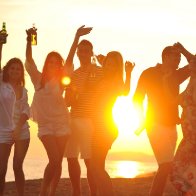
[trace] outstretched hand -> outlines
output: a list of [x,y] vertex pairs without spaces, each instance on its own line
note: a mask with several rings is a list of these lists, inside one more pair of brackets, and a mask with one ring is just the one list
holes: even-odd
[[78,36],[79,37],[90,33],[92,29],[92,27],[85,27],[85,25],[83,25],[77,29],[76,36]]
[[133,63],[129,61],[126,61],[125,64],[125,72],[127,73],[131,73],[132,72],[134,67],[135,67],[135,63],[133,61]]

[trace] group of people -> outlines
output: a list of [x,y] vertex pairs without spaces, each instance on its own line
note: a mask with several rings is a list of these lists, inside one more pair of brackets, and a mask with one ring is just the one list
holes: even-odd
[[[47,55],[42,72],[38,70],[32,55],[31,38],[32,28],[27,30],[26,62],[23,64],[19,58],[11,58],[1,70],[0,87],[0,196],[3,196],[8,160],[12,146],[14,144],[14,151],[13,166],[17,191],[20,196],[24,196],[25,178],[23,170],[23,162],[28,149],[30,138],[28,119],[30,118],[38,124],[38,136],[44,146],[49,160],[44,172],[39,196],[54,196],[61,174],[63,157],[67,157],[69,175],[72,186],[72,196],[81,196],[80,177],[81,172],[78,159],[79,155],[83,159],[87,169],[87,175],[90,191],[90,195],[113,196],[114,194],[110,177],[105,169],[105,162],[107,154],[118,135],[118,129],[113,119],[112,110],[118,96],[129,95],[131,74],[135,64],[128,61],[124,62],[121,53],[117,51],[112,51],[105,55],[94,56],[92,43],[85,39],[80,41],[80,37],[89,34],[93,28],[81,26],[77,31],[68,55],[65,61],[58,52],[52,51]],[[195,172],[196,163],[194,151],[196,144],[194,129],[196,115],[195,111],[196,93],[194,86],[196,82],[196,57],[186,50],[179,42],[165,48],[162,53],[162,63],[144,70],[139,79],[137,87],[132,101],[143,111],[143,102],[146,95],[148,99],[148,106],[144,124],[151,145],[159,167],[154,179],[149,196],[162,196],[168,175],[180,195],[196,195]],[[24,66],[28,73],[34,86],[34,94],[32,103],[29,108],[27,91],[24,78]],[[182,124],[183,138],[175,154],[177,136],[176,124]],[[179,95],[179,85],[190,76],[190,81],[185,91]],[[187,58],[188,65],[178,69],[182,53]],[[80,63],[80,67],[74,71],[73,59],[76,53]],[[178,113],[178,104],[183,106],[183,114],[180,120]],[[3,44],[1,40],[5,38],[0,36],[0,62],[1,62]],[[71,79],[70,84],[65,85],[62,81],[65,76]],[[123,78],[124,70],[126,74],[125,82]]]

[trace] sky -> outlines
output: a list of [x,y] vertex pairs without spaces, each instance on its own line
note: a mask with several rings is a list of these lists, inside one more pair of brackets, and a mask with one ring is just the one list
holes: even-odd
[[[94,44],[94,54],[105,54],[112,50],[120,51],[123,56],[124,60],[129,60],[136,63],[135,69],[132,74],[131,87],[131,91],[129,96],[120,98],[117,102],[116,111],[116,115],[119,121],[119,137],[113,146],[113,151],[125,151],[144,152],[148,154],[153,154],[144,131],[138,138],[138,136],[134,135],[134,115],[132,111],[131,99],[137,83],[139,76],[143,70],[160,62],[161,64],[161,53],[164,47],[179,42],[192,53],[196,53],[196,17],[195,13],[196,1],[192,0],[181,1],[177,0],[112,0],[108,1],[102,0],[41,0],[0,0],[0,25],[6,21],[8,35],[7,42],[3,47],[2,66],[12,57],[19,57],[24,63],[25,59],[26,35],[25,29],[32,27],[33,22],[38,30],[38,45],[33,47],[33,56],[40,72],[47,54],[51,51],[58,51],[65,59],[73,40],[77,28],[83,25],[93,27],[92,33],[82,38],[90,40]],[[26,76],[26,86],[29,92],[29,103],[31,103],[34,89],[27,73]],[[36,125],[30,121],[31,126],[32,138],[36,138]],[[38,146],[41,148],[41,144],[35,139],[31,143],[33,150],[37,150]],[[77,56],[74,60],[75,69],[79,66]],[[186,65],[186,60],[182,56],[181,66]],[[179,127],[179,133],[181,138],[181,132]]]

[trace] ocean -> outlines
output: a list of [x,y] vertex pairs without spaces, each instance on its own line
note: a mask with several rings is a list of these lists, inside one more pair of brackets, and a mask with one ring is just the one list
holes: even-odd
[[[111,177],[112,178],[134,178],[140,176],[144,176],[157,170],[157,166],[156,162],[148,162],[128,161],[122,161],[106,160],[106,169]],[[39,179],[43,177],[43,173],[48,161],[45,159],[40,158],[32,159],[26,158],[24,162],[23,169],[24,167],[25,177],[27,179]],[[6,176],[6,181],[14,181],[14,176],[12,166],[12,155],[8,163],[8,168]],[[69,178],[68,171],[67,162],[65,158],[63,161],[62,178]],[[82,178],[86,178],[86,169],[83,160],[78,160],[80,161],[81,169],[81,176]]]

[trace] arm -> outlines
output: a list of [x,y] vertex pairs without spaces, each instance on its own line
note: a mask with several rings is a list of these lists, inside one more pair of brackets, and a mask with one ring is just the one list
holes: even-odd
[[125,67],[126,77],[123,91],[123,95],[125,95],[125,96],[129,94],[130,90],[130,84],[131,78],[131,74],[135,65],[135,63],[132,63],[128,61],[125,62]]
[[3,43],[6,38],[8,35],[9,34],[1,34],[1,30],[0,32],[0,74],[2,70],[1,69],[2,69],[1,65],[2,53]]
[[65,69],[69,69],[68,70],[72,69],[73,65],[73,59],[78,45],[79,39],[82,36],[90,33],[92,29],[91,27],[85,27],[85,25],[81,26],[80,29],[79,27],[77,31],[73,42],[68,55],[66,61],[65,65]]
[[19,138],[21,131],[23,127],[23,126],[29,118],[30,116],[30,108],[28,103],[28,99],[27,90],[25,89],[23,89],[24,96],[22,97],[21,106],[21,114],[18,122],[17,123],[13,132],[13,137],[16,141]]
[[1,62],[2,54],[2,49],[3,45],[0,41],[0,74],[1,72],[1,68],[2,70],[1,66]]
[[190,62],[191,58],[195,55],[192,54],[185,48],[184,47],[181,43],[178,42],[173,45],[180,53],[184,55],[188,62]]
[[31,37],[31,33],[33,29],[32,28],[27,30],[26,29],[27,37],[26,54],[26,58],[25,67],[28,73],[29,74],[34,85],[38,82],[41,76],[41,74],[38,70],[36,65],[33,59],[32,54]]
[[13,132],[12,136],[14,139],[15,140],[19,139],[20,133],[22,129],[23,126],[28,119],[28,116],[25,114],[21,114],[20,118]]
[[137,115],[139,119],[140,124],[139,125],[137,129],[135,130],[135,134],[138,135],[146,128],[145,125],[145,118],[143,102],[146,94],[146,89],[145,85],[146,83],[145,77],[145,73],[143,72],[140,77],[137,85],[136,90],[133,96],[133,101],[134,107],[137,113]]

